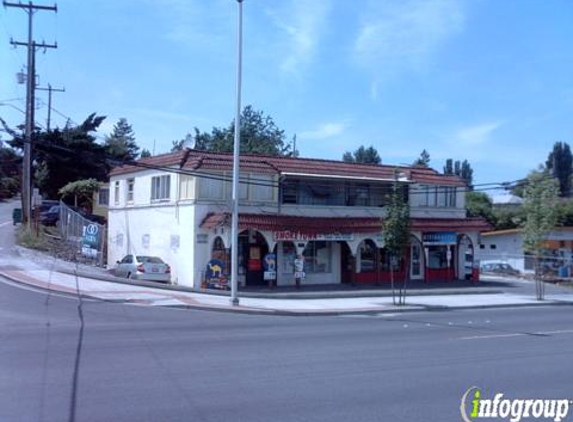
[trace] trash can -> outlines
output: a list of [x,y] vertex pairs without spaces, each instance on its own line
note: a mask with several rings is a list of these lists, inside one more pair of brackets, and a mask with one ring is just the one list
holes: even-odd
[[22,223],[22,209],[20,208],[17,208],[13,209],[12,217],[13,219],[13,225],[15,225],[18,223]]

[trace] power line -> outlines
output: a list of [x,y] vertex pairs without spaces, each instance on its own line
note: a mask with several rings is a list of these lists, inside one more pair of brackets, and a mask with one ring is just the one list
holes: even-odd
[[47,88],[39,87],[35,89],[46,91],[48,91],[48,102],[47,107],[48,105],[47,124],[47,131],[50,131],[51,117],[52,105],[52,92],[65,92],[65,88],[60,89],[54,88],[53,88],[49,83]]

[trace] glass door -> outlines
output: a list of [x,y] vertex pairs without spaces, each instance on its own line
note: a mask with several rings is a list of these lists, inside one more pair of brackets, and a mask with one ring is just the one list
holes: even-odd
[[411,279],[421,279],[423,275],[422,274],[422,259],[421,255],[422,253],[420,244],[414,242],[411,246],[410,272]]

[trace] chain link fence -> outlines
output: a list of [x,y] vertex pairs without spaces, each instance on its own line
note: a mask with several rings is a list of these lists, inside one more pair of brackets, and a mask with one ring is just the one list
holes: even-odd
[[61,257],[65,259],[103,267],[106,265],[107,249],[106,251],[107,228],[106,226],[93,221],[85,217],[62,202],[60,202],[60,214],[58,222],[58,228],[63,241],[67,247],[61,252],[66,255]]
[[[492,272],[506,272],[510,273],[512,269],[517,270],[522,276],[529,277],[533,277],[535,270],[535,261],[534,256],[527,254],[489,253],[481,253],[478,257],[480,261],[480,269],[482,273]],[[573,281],[573,251],[562,251],[547,249],[542,254],[539,261],[539,275],[543,278],[549,280],[558,280]],[[512,268],[510,269],[500,265],[506,264]]]

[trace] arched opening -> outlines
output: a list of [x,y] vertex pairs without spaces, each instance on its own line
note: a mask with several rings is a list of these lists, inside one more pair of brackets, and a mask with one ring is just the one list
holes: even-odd
[[355,263],[355,258],[352,254],[351,249],[346,241],[339,241],[340,249],[340,259],[341,269],[340,267],[341,275],[341,283],[354,283]]
[[243,281],[246,286],[260,286],[265,285],[263,259],[269,252],[269,247],[266,240],[262,234],[255,230],[245,230],[239,234],[238,245],[238,265],[239,279]]
[[222,272],[221,276],[225,276],[228,277],[230,273],[230,257],[229,250],[225,246],[223,241],[221,237],[217,236],[214,240],[211,250],[211,255],[210,259],[219,261],[222,268]]
[[474,248],[473,243],[471,239],[468,235],[464,234],[460,234],[458,237],[458,266],[457,264],[458,271],[457,278],[464,280],[472,280],[476,281],[479,274],[478,270],[474,275]]

